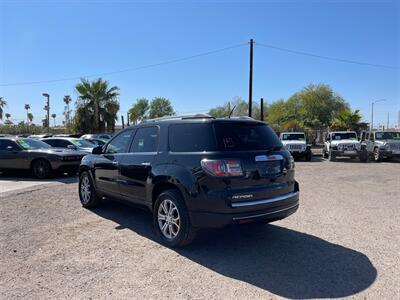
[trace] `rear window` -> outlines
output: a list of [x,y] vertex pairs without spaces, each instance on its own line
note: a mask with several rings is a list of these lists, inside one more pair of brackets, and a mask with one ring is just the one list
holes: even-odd
[[215,151],[216,149],[215,141],[211,124],[209,123],[202,123],[198,124],[185,124],[171,125],[169,128],[169,143],[170,151],[175,152],[196,152],[211,151]]
[[282,147],[282,144],[278,137],[269,126],[262,123],[248,122],[217,122],[214,126],[219,150],[227,151],[236,151],[259,150],[265,150],[277,147]]

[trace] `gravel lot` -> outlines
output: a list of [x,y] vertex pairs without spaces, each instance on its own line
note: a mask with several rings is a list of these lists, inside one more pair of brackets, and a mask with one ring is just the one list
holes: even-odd
[[301,185],[301,206],[298,212],[287,219],[270,225],[233,227],[222,230],[202,233],[195,243],[184,249],[174,250],[163,247],[154,240],[150,213],[119,204],[109,203],[92,211],[81,208],[78,199],[76,181],[72,179],[0,193],[0,294],[2,299],[24,298],[29,299],[80,299],[101,298],[105,299],[148,298],[242,298],[248,299],[285,297],[290,298],[327,298],[348,297],[378,299],[400,299],[400,163],[396,162],[362,164],[355,161],[332,162],[297,162],[297,178]]

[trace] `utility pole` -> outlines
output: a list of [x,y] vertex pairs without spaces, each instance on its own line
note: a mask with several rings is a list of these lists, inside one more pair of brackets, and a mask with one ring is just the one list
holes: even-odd
[[372,100],[372,105],[371,118],[370,131],[373,131],[373,124],[374,108],[374,104],[379,102],[386,101],[386,99],[381,99],[373,101]]
[[387,118],[387,127],[385,128],[389,129],[389,113],[388,111]]
[[262,97],[260,100],[260,120],[263,121],[264,121],[264,101]]
[[125,128],[124,121],[124,117],[122,114],[121,118],[122,124],[122,128],[124,129]]
[[249,105],[248,112],[248,116],[251,117],[252,117],[252,97],[253,79],[253,50],[254,40],[252,39],[250,39],[250,61],[249,86],[249,94],[248,107]]
[[43,96],[47,98],[47,105],[46,103],[45,109],[47,112],[47,132],[50,133],[50,95],[47,93],[42,93]]
[[129,112],[127,112],[127,124],[128,128],[130,125],[130,121],[129,118],[130,120],[129,116]]

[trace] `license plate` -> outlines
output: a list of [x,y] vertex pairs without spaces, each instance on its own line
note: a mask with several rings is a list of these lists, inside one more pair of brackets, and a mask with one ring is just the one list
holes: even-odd
[[258,162],[257,164],[259,173],[260,173],[260,176],[270,177],[280,175],[282,171],[282,165],[280,160],[277,161],[262,162]]
[[356,151],[344,151],[344,154],[356,154]]

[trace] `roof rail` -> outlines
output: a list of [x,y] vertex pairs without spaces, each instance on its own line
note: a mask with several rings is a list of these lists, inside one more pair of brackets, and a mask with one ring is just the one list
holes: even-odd
[[168,116],[157,118],[143,120],[141,123],[145,123],[161,121],[175,120],[195,119],[213,119],[215,118],[207,114],[193,114],[191,115],[182,115]]

